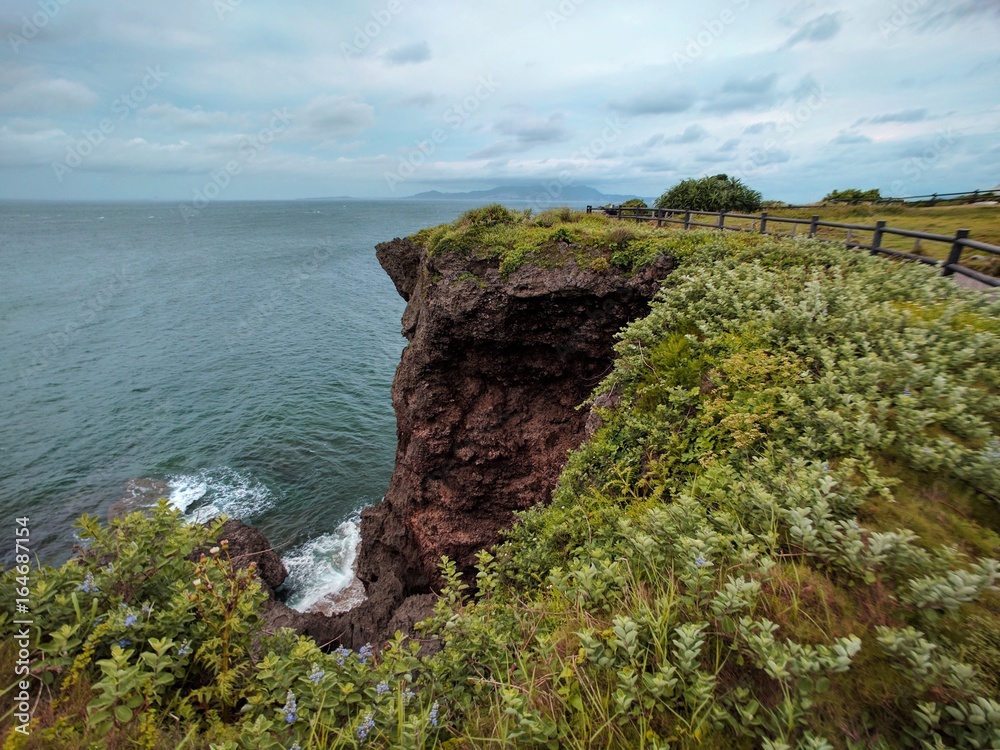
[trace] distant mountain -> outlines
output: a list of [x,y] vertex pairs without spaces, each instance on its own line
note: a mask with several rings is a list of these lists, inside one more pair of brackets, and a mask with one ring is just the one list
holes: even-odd
[[527,201],[547,205],[562,205],[568,203],[587,203],[593,205],[602,205],[608,203],[617,204],[640,196],[628,195],[605,194],[591,187],[583,186],[548,186],[542,183],[534,184],[502,186],[491,189],[457,193],[446,193],[435,190],[408,196],[413,200],[462,200]]

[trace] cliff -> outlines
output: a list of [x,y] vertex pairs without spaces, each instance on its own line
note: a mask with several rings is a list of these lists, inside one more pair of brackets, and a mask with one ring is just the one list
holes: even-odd
[[395,469],[385,499],[362,514],[362,543],[356,571],[368,590],[368,601],[349,616],[353,627],[365,633],[353,643],[375,639],[404,599],[427,593],[439,584],[438,565],[443,555],[455,560],[463,574],[472,573],[476,552],[497,542],[500,531],[511,524],[514,512],[547,501],[568,453],[582,442],[587,414],[577,408],[612,366],[614,333],[646,311],[649,300],[673,265],[664,256],[633,274],[582,267],[571,258],[555,269],[524,264],[504,279],[495,259],[471,259],[454,253],[434,254],[406,238],[378,245],[376,256],[407,303],[401,329],[408,342],[391,388],[399,433]]

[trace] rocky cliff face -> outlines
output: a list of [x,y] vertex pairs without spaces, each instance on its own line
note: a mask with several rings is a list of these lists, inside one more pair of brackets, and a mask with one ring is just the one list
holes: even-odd
[[357,573],[368,590],[368,601],[349,615],[365,642],[371,629],[384,630],[402,601],[439,586],[438,563],[447,554],[465,574],[472,572],[477,551],[496,542],[500,530],[510,525],[514,512],[547,501],[569,452],[583,440],[587,413],[576,409],[611,367],[614,334],[628,322],[644,314],[650,298],[673,265],[667,257],[631,276],[582,268],[571,260],[556,270],[525,266],[502,279],[495,261],[471,260],[454,255],[433,256],[407,239],[379,244],[376,256],[408,304],[403,317],[403,334],[408,340],[391,391],[397,418],[398,442],[395,470],[384,500],[363,513]]

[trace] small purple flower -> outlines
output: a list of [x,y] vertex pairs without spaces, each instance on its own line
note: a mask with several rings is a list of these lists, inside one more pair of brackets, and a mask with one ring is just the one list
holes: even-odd
[[359,725],[356,731],[359,740],[364,741],[367,737],[372,728],[374,728],[375,724],[372,712],[369,712],[365,717],[364,721]]
[[340,647],[335,650],[335,653],[337,657],[337,663],[339,666],[343,666],[345,662],[346,657],[350,655],[351,652],[348,648]]
[[390,688],[386,682],[382,682],[377,684],[376,689],[376,693],[378,697],[389,691]]
[[312,672],[308,675],[308,679],[310,679],[314,684],[318,685],[322,680],[325,674],[324,670],[320,670],[318,664],[312,664]]
[[412,699],[415,698],[415,694],[413,690],[407,689],[404,694],[404,697],[407,703]]
[[360,648],[358,654],[360,664],[366,664],[368,659],[372,657],[373,653],[372,645],[369,643]]
[[78,586],[76,590],[86,593],[94,593],[100,590],[95,583],[93,574],[88,572],[85,577],[82,583]]
[[432,726],[437,727],[438,725],[438,717],[439,703],[435,702],[432,706],[430,713],[428,715],[428,720]]
[[131,627],[135,625],[138,620],[137,616],[133,614],[130,614],[125,617],[124,623],[125,627]]
[[185,641],[178,650],[178,656],[184,657],[191,652],[191,649],[189,641]]
[[298,718],[297,713],[297,703],[293,692],[289,690],[286,695],[286,703],[282,709],[285,716],[286,723],[291,724],[295,722]]
[[702,567],[708,564],[707,560],[703,556],[699,555],[696,559],[694,564],[698,567]]
[[124,649],[125,648],[131,644],[131,640],[127,638],[122,638],[117,642],[120,647]]

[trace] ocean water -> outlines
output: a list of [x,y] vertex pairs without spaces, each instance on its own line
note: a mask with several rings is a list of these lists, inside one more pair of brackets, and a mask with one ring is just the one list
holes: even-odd
[[[73,521],[84,512],[104,517],[110,504],[122,498],[128,481],[145,479],[193,520],[224,513],[260,527],[291,569],[285,592],[290,604],[304,609],[348,585],[358,541],[358,512],[382,497],[392,472],[396,438],[389,388],[403,345],[399,321],[404,304],[375,259],[374,244],[458,217],[470,204],[451,202],[299,201],[209,204],[194,217],[167,203],[68,204],[0,202],[0,536],[6,523],[12,540],[15,516],[30,516],[31,548],[42,562],[59,563],[71,554]],[[14,544],[2,548],[4,566],[10,566]]]

